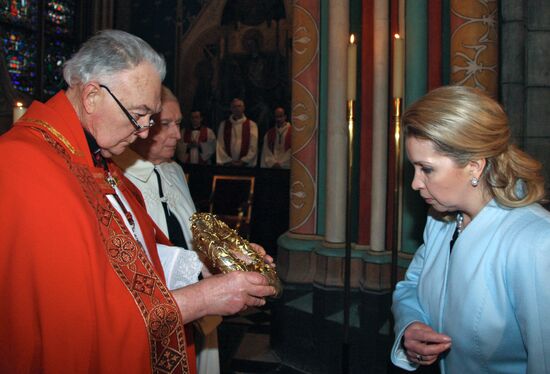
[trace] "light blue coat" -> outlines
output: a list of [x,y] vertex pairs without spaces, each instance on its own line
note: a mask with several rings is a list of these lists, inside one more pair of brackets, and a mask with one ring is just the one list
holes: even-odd
[[391,355],[393,364],[408,370],[415,370],[418,366],[408,361],[400,343],[406,327],[414,321],[419,321],[452,338],[452,348],[439,360],[442,374],[467,373],[526,373],[535,374],[550,373],[550,213],[537,204],[521,208],[510,209],[501,207],[493,200],[484,207],[458,238],[450,256],[449,245],[457,222],[443,222],[429,216],[424,233],[424,243],[415,254],[403,281],[399,282],[393,295],[393,308],[396,338]]

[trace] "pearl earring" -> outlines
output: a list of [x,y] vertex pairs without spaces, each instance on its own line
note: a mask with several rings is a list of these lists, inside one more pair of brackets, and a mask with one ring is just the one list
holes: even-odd
[[476,177],[472,177],[471,179],[471,183],[472,187],[477,187],[479,184],[479,179]]

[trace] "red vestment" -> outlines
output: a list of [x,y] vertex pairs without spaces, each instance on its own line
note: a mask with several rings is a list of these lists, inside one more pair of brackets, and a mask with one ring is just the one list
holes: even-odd
[[[242,125],[242,137],[240,153],[239,158],[240,159],[246,156],[249,150],[250,144],[250,120],[246,119]],[[230,156],[228,157],[232,157],[231,148],[231,144],[232,128],[233,124],[229,119],[225,121],[224,132],[224,142],[226,154]]]
[[[199,130],[200,134],[198,140],[199,143],[203,143],[207,141],[208,139],[208,128],[205,126],[200,126]],[[191,136],[193,129],[189,128],[185,128],[184,134],[183,138],[185,143],[190,143],[191,141]]]
[[[201,125],[199,129],[200,133],[199,132],[198,144],[206,143],[208,139],[208,128]],[[193,130],[192,128],[186,128],[183,135],[183,141],[187,144],[191,143],[191,137]],[[191,148],[187,146],[186,153],[184,162],[190,162],[190,158],[191,158],[190,154]],[[199,154],[198,161],[199,164],[204,164],[207,162],[201,158]]]
[[192,344],[186,344],[182,319],[176,304],[166,286],[155,243],[164,240],[135,195],[135,189],[113,163],[109,163],[110,172],[119,182],[118,187],[128,202],[141,229],[151,257],[151,262],[128,231],[117,212],[105,197],[114,191],[103,179],[103,169],[94,167],[83,129],[72,106],[62,91],[45,104],[34,102],[20,121],[0,139],[0,226],[2,233],[0,244],[0,296],[3,320],[0,324],[0,372],[13,373],[195,373],[195,359]]
[[[275,144],[277,132],[278,131],[277,127],[272,127],[267,133],[268,146],[272,153],[274,153],[275,149]],[[291,129],[290,126],[286,133],[285,140],[285,148],[284,146],[285,151],[289,150],[291,147]]]

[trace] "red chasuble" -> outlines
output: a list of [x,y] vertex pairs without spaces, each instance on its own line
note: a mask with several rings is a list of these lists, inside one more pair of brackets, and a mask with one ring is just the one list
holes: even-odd
[[140,226],[150,253],[151,261],[127,229],[120,216],[105,197],[113,192],[112,187],[105,182],[103,169],[94,167],[82,127],[66,95],[62,91],[45,104],[35,102],[20,121],[7,133],[0,138],[0,227],[2,231],[0,243],[0,296],[3,320],[0,324],[0,373],[195,373],[193,347],[186,342],[184,327],[178,307],[166,287],[156,248],[156,227],[131,191],[132,187],[113,164],[109,163],[111,173],[118,181],[118,186],[129,203]]

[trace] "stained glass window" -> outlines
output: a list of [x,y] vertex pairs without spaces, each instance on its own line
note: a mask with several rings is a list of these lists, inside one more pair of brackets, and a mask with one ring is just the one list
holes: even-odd
[[47,1],[46,20],[46,39],[44,62],[44,92],[47,97],[51,96],[64,87],[64,82],[62,74],[62,65],[71,55],[74,51],[76,46],[74,41],[71,37],[74,33],[75,1],[69,0]]
[[3,28],[0,32],[0,36],[2,43],[4,56],[6,60],[6,64],[14,87],[23,92],[33,95],[35,91],[34,87],[36,74],[36,53],[37,49],[36,42],[30,33],[15,30],[9,31],[4,31]]
[[53,95],[61,89],[65,88],[65,84],[62,73],[62,65],[73,52],[73,48],[71,44],[59,39],[53,39],[47,43],[46,47],[44,65],[44,74],[45,78],[44,87],[44,92],[48,97]]
[[[71,0],[8,0],[0,0],[0,46],[4,55],[12,83],[14,88],[41,100],[47,99],[65,86],[62,75],[62,65],[75,50],[78,42],[75,30],[75,18],[77,14],[77,0]],[[40,35],[39,24],[44,24],[43,35]],[[45,6],[39,8],[39,3]]]
[[0,0],[0,20],[15,24],[26,25],[24,26],[35,28],[37,24],[37,19],[38,9],[37,0]]
[[48,1],[47,6],[47,16],[46,16],[48,32],[55,34],[69,34],[73,32],[75,9],[75,5],[74,1],[67,0],[63,1]]

